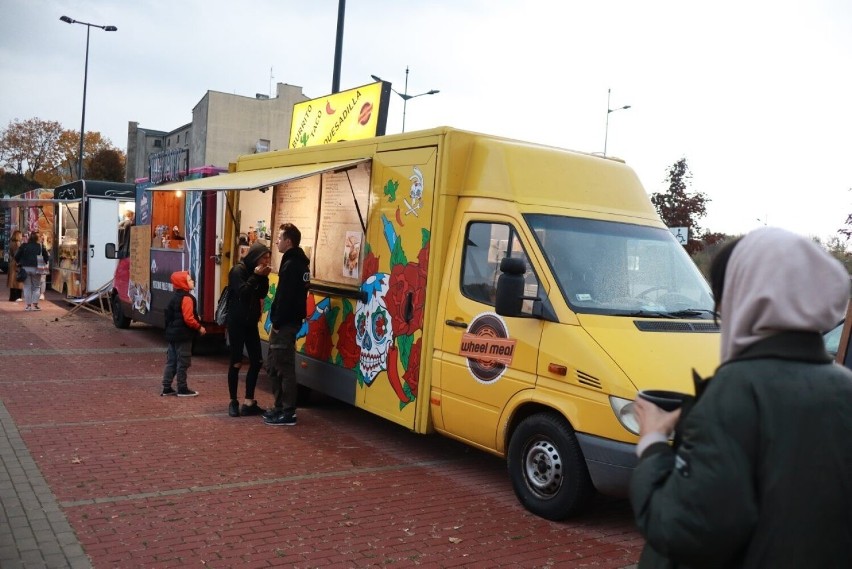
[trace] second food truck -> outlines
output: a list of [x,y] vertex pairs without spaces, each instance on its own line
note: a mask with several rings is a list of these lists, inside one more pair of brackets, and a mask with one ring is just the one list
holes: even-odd
[[[655,388],[692,391],[692,371],[708,376],[717,364],[719,338],[709,288],[691,260],[658,217],[634,171],[618,160],[447,128],[438,129],[239,157],[230,174],[169,185],[168,191],[233,191],[244,221],[238,232],[261,226],[270,246],[281,223],[292,222],[302,231],[302,246],[311,260],[307,318],[297,341],[297,373],[300,384],[340,399],[420,433],[437,432],[505,458],[516,496],[528,510],[548,519],[561,519],[578,511],[595,491],[624,496],[635,460],[637,425],[631,408],[638,389]],[[273,273],[266,310],[276,292]],[[265,313],[260,324],[265,336],[270,326]],[[281,257],[275,250],[272,265],[277,268]]]

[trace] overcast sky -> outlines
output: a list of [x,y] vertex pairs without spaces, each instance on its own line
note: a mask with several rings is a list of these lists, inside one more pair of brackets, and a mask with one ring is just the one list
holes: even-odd
[[[685,156],[693,174],[691,190],[703,192],[711,199],[703,228],[739,234],[766,223],[825,238],[841,227],[852,207],[852,5],[849,0],[749,0],[702,2],[682,0],[347,0],[340,89],[364,85],[374,73],[404,92],[406,66],[410,67],[408,94],[440,89],[440,94],[410,100],[407,108],[406,131],[446,125],[588,152],[603,151],[609,88],[612,108],[632,106],[609,115],[607,153],[624,158],[637,172],[648,192],[663,191],[667,167]],[[146,128],[170,130],[191,121],[191,110],[209,89],[248,96],[270,93],[278,81],[300,86],[311,99],[331,93],[338,0],[0,0],[0,124],[36,117],[80,130],[86,26],[64,24],[59,17],[118,27],[117,33],[91,29],[85,129],[102,132],[118,147],[125,150],[128,120]],[[387,133],[401,131],[403,100],[392,94]]]

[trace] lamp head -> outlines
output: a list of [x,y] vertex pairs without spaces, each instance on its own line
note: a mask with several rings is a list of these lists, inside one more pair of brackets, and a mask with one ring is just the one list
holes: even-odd
[[371,75],[371,78],[375,81],[380,82],[384,81],[381,78],[375,75]]
[[63,16],[60,17],[60,20],[67,23],[72,24],[75,22],[72,18],[63,15]]
[[439,90],[434,90],[434,89],[429,91],[425,94],[431,95],[436,94],[440,92]]
[[117,31],[117,28],[118,27],[109,25],[110,26],[105,26],[103,29],[108,32],[112,32]]

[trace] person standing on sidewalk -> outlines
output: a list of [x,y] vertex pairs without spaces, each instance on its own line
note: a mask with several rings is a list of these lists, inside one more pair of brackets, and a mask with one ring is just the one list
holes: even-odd
[[[263,363],[258,325],[262,311],[262,304],[268,292],[271,255],[270,248],[257,241],[251,246],[243,259],[230,270],[229,277],[228,313],[226,325],[230,350],[230,359],[228,373],[228,385],[230,400],[228,411],[229,416],[236,417],[243,415],[261,415],[264,411],[257,403],[254,397],[259,373]],[[248,355],[249,365],[245,380],[245,399],[241,409],[237,400],[239,373],[241,368],[244,348]]]
[[300,246],[301,234],[298,228],[289,222],[280,226],[277,241],[278,251],[283,254],[278,274],[279,280],[270,312],[271,328],[267,369],[271,380],[275,400],[274,407],[264,414],[264,423],[276,426],[291,426],[296,424],[296,412],[297,386],[295,374],[295,343],[296,335],[306,315],[307,287],[310,279],[309,260]]
[[10,291],[9,298],[9,302],[22,302],[22,295],[23,283],[17,280],[17,274],[18,266],[15,259],[15,255],[21,245],[22,237],[22,232],[19,230],[15,230],[10,238],[9,251],[9,260],[7,282]]
[[[710,282],[721,323],[721,363],[713,378],[698,386],[695,403],[669,413],[638,397],[634,405],[641,435],[637,448],[640,459],[631,479],[631,501],[639,530],[647,540],[638,568],[715,567],[730,569],[791,568],[849,569],[852,563],[852,372],[829,357],[821,334],[835,327],[846,312],[850,290],[849,276],[841,264],[811,240],[777,228],[761,228],[722,248],[710,266]],[[678,432],[674,446],[667,443],[672,431]]]
[[[161,396],[177,395],[179,397],[193,397],[199,394],[189,388],[187,382],[187,371],[191,364],[191,355],[193,339],[196,334],[205,335],[206,330],[198,317],[196,299],[190,292],[195,289],[195,283],[188,271],[179,271],[172,274],[170,279],[174,289],[174,294],[165,310],[165,336],[168,341],[167,359],[163,375]],[[173,390],[172,383],[176,379],[177,391]]]
[[38,232],[31,232],[27,243],[21,245],[14,257],[17,264],[23,267],[27,273],[27,277],[24,283],[23,297],[26,305],[25,310],[41,310],[38,303],[41,290],[41,275],[37,274],[38,258],[41,255],[45,263],[49,263],[49,256],[43,245],[39,241],[39,236]]

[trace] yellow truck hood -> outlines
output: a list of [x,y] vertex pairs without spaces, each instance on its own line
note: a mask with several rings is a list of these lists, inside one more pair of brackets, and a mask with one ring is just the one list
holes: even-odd
[[720,361],[720,335],[712,320],[691,320],[655,319],[602,315],[578,314],[578,320],[586,331],[607,353],[622,370],[638,390],[647,389],[665,389],[693,393],[692,369],[704,378],[712,375]]

